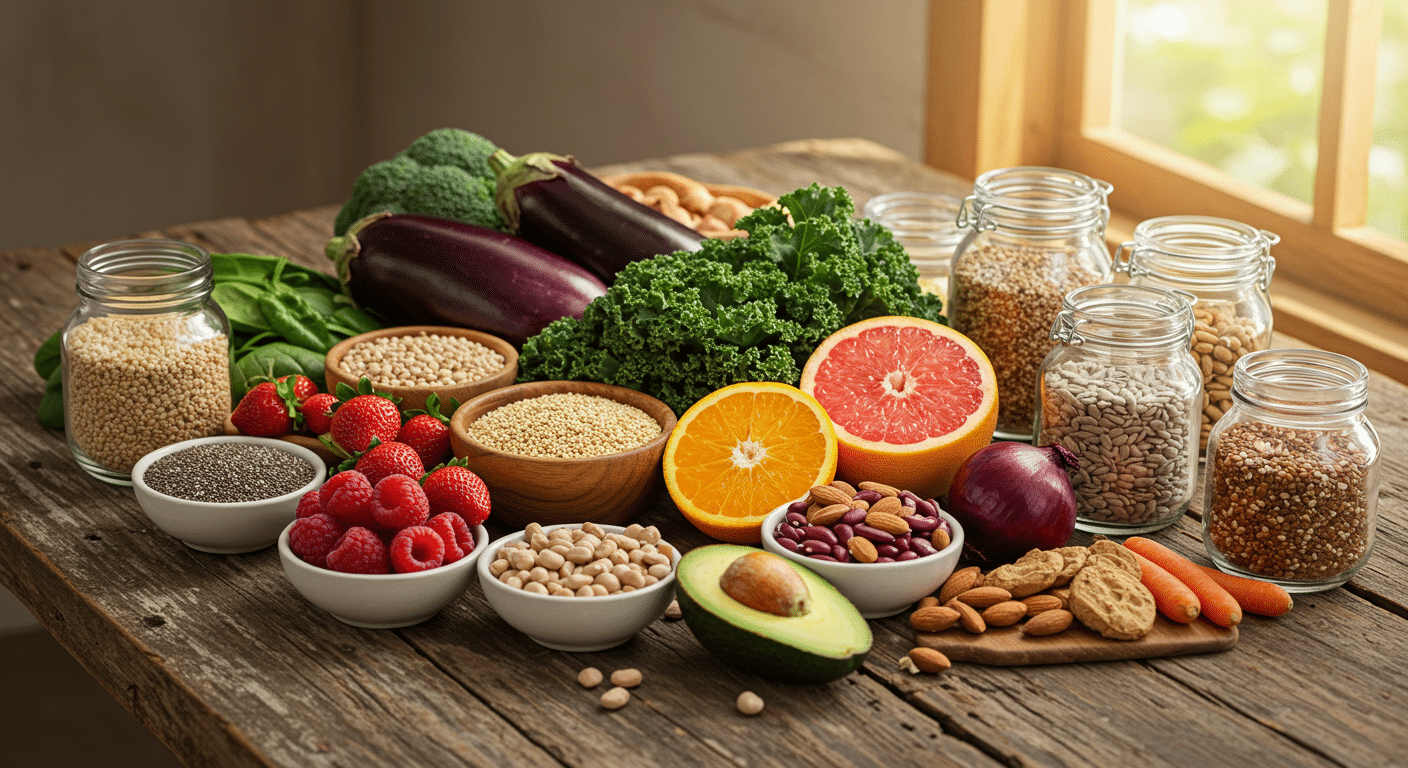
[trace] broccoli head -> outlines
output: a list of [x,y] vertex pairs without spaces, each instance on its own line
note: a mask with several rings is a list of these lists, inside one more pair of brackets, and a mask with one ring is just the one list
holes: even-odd
[[506,232],[507,227],[494,201],[496,177],[487,160],[498,148],[480,135],[456,128],[435,129],[416,139],[408,148],[392,158],[375,164],[364,170],[354,184],[351,197],[339,212],[334,225],[335,235],[343,235],[353,223],[370,214],[380,212],[421,214],[453,219]]

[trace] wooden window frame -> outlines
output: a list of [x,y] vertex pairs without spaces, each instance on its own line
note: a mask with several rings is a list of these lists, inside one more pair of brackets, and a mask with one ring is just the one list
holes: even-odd
[[1318,164],[1311,204],[1238,181],[1212,167],[1118,129],[1113,106],[1118,0],[930,0],[924,161],[967,179],[993,168],[1044,164],[1078,171],[1114,184],[1109,240],[1113,246],[1129,238],[1135,223],[1151,217],[1179,214],[1219,215],[1276,233],[1282,240],[1273,250],[1278,264],[1272,287],[1276,329],[1309,343],[1346,354],[1401,381],[1408,382],[1408,244],[1366,226],[1368,156],[1373,137],[1374,70],[1382,15],[1382,0],[1329,0],[1318,136]]

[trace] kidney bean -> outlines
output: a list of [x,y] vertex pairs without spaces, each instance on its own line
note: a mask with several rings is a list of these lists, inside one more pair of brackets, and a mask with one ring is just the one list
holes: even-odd
[[809,500],[802,500],[800,501],[794,501],[789,505],[787,510],[789,514],[798,514],[804,516],[810,505]]
[[827,554],[811,554],[808,556],[814,559],[832,562],[839,562],[833,557]]
[[921,557],[936,554],[937,550],[933,546],[929,540],[921,537],[912,539],[910,543],[910,551],[918,553]]
[[808,539],[800,542],[797,549],[801,552],[807,554],[830,554],[832,544],[812,539]]
[[934,529],[938,527],[940,521],[936,518],[917,515],[912,515],[901,518],[909,523],[911,529],[923,533],[931,533]]
[[919,498],[914,494],[907,490],[903,490],[898,494],[904,507],[912,509],[916,508]]
[[809,525],[801,529],[801,533],[805,539],[823,542],[829,546],[835,546],[838,542],[837,536],[831,529],[824,526],[816,525]]
[[917,553],[912,551],[906,551],[900,553],[896,558],[896,562],[902,562],[917,559],[921,556]]
[[787,524],[779,524],[774,532],[775,538],[783,538],[795,541],[800,541],[803,537],[801,529]]
[[845,546],[854,535],[854,531],[852,526],[844,523],[838,523],[833,526],[833,531],[837,538],[837,543]]
[[853,526],[854,533],[879,544],[888,544],[893,542],[895,537],[889,533],[861,523]]
[[850,562],[849,550],[843,545],[837,544],[832,547],[832,556],[839,562]]
[[895,559],[893,557],[885,556],[878,556],[874,562],[878,563],[883,562],[889,563],[890,562],[895,562]]
[[899,551],[908,551],[910,548],[911,535],[906,533],[896,537],[894,544]]
[[878,492],[873,490],[864,490],[857,493],[853,498],[856,500],[862,500],[872,505],[881,499],[882,495]]
[[877,555],[893,558],[897,557],[901,551],[898,547],[893,544],[880,544],[876,546]]
[[931,518],[938,518],[938,506],[936,502],[932,500],[921,500],[916,503],[916,512],[924,516]]
[[799,545],[797,541],[785,538],[778,538],[776,541],[778,545],[787,550],[793,552],[799,552]]
[[854,525],[863,522],[867,515],[867,510],[855,508],[853,508],[842,515],[840,522],[849,525]]
[[804,527],[807,523],[805,515],[800,513],[788,512],[785,516],[786,523],[796,527]]

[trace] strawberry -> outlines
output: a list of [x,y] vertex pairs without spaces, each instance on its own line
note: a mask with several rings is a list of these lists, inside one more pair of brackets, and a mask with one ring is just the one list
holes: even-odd
[[412,447],[419,456],[424,466],[429,467],[437,466],[449,458],[451,451],[450,431],[446,424],[430,414],[420,414],[412,417],[403,425],[397,435],[396,440]]
[[430,514],[434,516],[447,512],[457,513],[470,528],[482,524],[488,517],[491,509],[488,489],[480,477],[466,467],[452,463],[435,469],[422,480],[422,485],[430,505]]
[[365,394],[355,396],[337,406],[333,413],[329,427],[330,439],[349,455],[362,453],[370,447],[373,439],[377,439],[384,443],[394,441],[401,426],[401,414],[395,403],[389,399],[378,395]]
[[426,472],[416,451],[409,445],[393,441],[378,444],[366,451],[356,460],[355,469],[365,475],[374,486],[384,478],[394,474],[402,474],[418,480]]
[[318,393],[310,396],[301,403],[299,409],[303,416],[305,431],[313,435],[321,435],[330,432],[332,407],[338,400],[334,394],[328,393]]
[[284,382],[289,379],[293,380],[292,388],[294,399],[300,404],[306,401],[310,397],[318,393],[318,388],[315,382],[308,377],[300,374],[278,377],[277,382]]
[[286,399],[278,384],[266,382],[255,386],[241,399],[231,416],[232,423],[243,435],[277,437],[290,433],[295,425],[296,408]]

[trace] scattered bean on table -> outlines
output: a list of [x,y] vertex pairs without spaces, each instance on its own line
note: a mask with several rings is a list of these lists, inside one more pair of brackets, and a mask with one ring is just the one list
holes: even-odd
[[552,393],[505,404],[482,415],[466,426],[470,436],[489,448],[519,455],[547,458],[586,458],[624,452],[643,445],[661,434],[661,427],[653,417],[636,407],[603,397],[578,393]]

